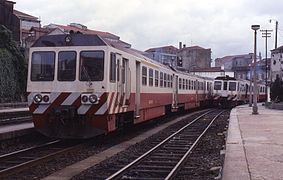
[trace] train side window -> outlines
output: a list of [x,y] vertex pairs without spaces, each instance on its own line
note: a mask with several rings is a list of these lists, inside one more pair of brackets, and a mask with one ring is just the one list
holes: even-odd
[[188,89],[188,79],[186,79],[186,85],[185,86],[187,91]]
[[170,86],[172,89],[173,85],[173,77],[174,76],[170,75]]
[[179,89],[183,88],[182,87],[182,80],[183,79],[179,78]]
[[167,74],[167,84],[168,82],[167,87],[170,88],[171,87],[170,76],[171,75]]
[[160,72],[160,87],[163,87],[163,72]]
[[32,53],[31,68],[31,81],[52,81],[54,80],[55,62],[55,52],[47,51],[49,52],[34,52]]
[[164,73],[164,86],[166,89],[167,85],[167,75],[168,74]]
[[147,67],[142,66],[142,85],[146,86],[147,84]]
[[159,76],[159,72],[155,70],[155,87],[158,87]]
[[76,77],[76,52],[74,51],[60,51],[58,55],[58,80],[61,81],[74,81]]
[[149,86],[153,86],[153,69],[149,68]]
[[183,87],[181,88],[185,89],[185,79],[183,79],[182,85]]
[[80,80],[83,81],[102,81],[104,78],[104,52],[102,51],[82,51],[80,54]]
[[223,90],[227,90],[228,82],[226,81],[224,81],[223,88]]
[[116,55],[115,53],[111,53],[110,56],[110,82],[116,82]]

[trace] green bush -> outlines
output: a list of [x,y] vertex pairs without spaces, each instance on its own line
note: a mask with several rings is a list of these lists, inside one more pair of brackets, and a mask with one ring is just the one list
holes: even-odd
[[27,65],[25,61],[24,57],[18,48],[15,41],[13,40],[11,31],[4,26],[0,24],[0,102],[8,102],[21,101],[25,97],[26,87]]

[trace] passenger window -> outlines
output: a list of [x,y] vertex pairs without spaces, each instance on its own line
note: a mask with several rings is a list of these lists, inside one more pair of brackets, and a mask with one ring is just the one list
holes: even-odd
[[143,66],[142,69],[142,85],[145,85],[146,87],[147,83],[147,68]]
[[55,67],[54,69],[55,61],[55,52],[34,52],[32,53],[31,68],[31,81],[53,81],[54,79],[54,75]]
[[63,52],[59,52],[58,57],[58,80],[61,81],[73,81],[75,80],[76,72],[76,52],[72,51],[61,51]]
[[167,85],[167,75],[168,74],[164,73],[164,86],[166,89]]
[[179,78],[179,89],[182,89],[182,80],[183,79]]
[[163,72],[160,72],[160,87],[163,87]]
[[153,86],[153,69],[149,69],[149,86]]
[[159,72],[157,71],[155,71],[155,87],[158,87],[159,76]]
[[104,78],[104,52],[102,51],[82,51],[80,54],[80,80],[83,81],[102,81]]

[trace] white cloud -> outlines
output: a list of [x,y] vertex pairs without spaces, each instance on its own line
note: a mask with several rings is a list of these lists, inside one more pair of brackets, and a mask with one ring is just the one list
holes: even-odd
[[[177,46],[179,41],[182,41],[188,45],[197,45],[212,49],[212,53],[213,58],[234,54],[241,54],[248,53],[253,51],[253,32],[250,27],[253,24],[259,24],[264,28],[274,28],[274,24],[268,23],[268,19],[272,18],[282,22],[283,12],[280,8],[283,4],[281,1],[275,4],[267,0],[260,1],[256,0],[176,0],[92,0],[75,1],[59,0],[55,1],[57,2],[44,0],[16,0],[15,8],[19,10],[35,16],[40,16],[43,25],[51,23],[68,24],[72,22],[76,22],[84,24],[93,29],[110,32],[120,36],[122,40],[129,42],[137,49],[144,50],[151,47],[167,45],[171,44]],[[259,51],[264,52],[264,42],[262,38],[258,36]],[[274,43],[273,38],[269,38],[269,50],[274,47]],[[282,37],[279,33],[279,46],[281,42]]]

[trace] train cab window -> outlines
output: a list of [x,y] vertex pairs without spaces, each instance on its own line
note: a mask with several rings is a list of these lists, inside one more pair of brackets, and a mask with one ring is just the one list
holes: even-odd
[[227,90],[228,82],[226,81],[224,81],[223,86],[223,90]]
[[102,81],[104,78],[104,52],[102,51],[82,51],[80,54],[80,81]]
[[55,52],[34,52],[32,53],[31,66],[31,81],[52,81],[54,80],[55,62]]
[[160,87],[163,87],[163,72],[160,72]]
[[222,82],[220,81],[214,81],[214,90],[221,90]]
[[115,53],[111,53],[110,56],[110,82],[115,82],[116,80],[116,57]]
[[147,83],[147,67],[144,67],[143,65],[142,70],[142,85],[145,85],[146,87]]
[[149,86],[153,86],[153,69],[149,68]]
[[76,52],[72,51],[60,51],[58,55],[58,80],[61,81],[74,81],[76,76]]
[[236,89],[236,82],[229,82],[229,91],[235,91]]
[[159,76],[159,72],[155,70],[155,87],[158,87]]

